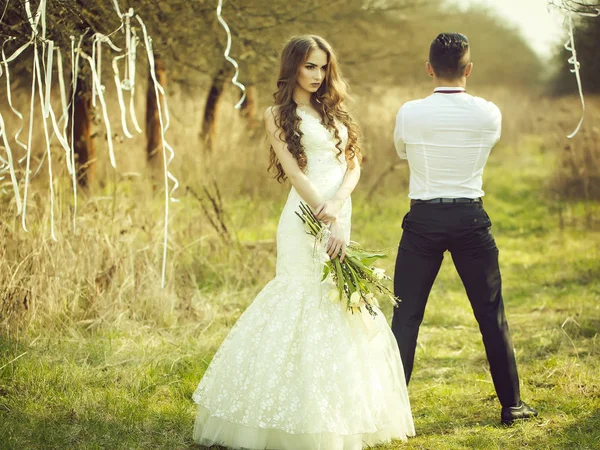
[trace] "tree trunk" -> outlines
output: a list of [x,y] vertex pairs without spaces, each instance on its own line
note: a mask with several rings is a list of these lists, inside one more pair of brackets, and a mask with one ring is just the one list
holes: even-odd
[[[156,156],[162,151],[161,127],[159,119],[159,108],[153,80],[150,73],[148,78],[147,101],[146,122],[147,144],[147,161],[152,162],[156,160]],[[157,55],[155,55],[155,72],[158,83],[164,88],[166,83],[166,74],[164,61]],[[164,100],[162,95],[159,91],[160,107],[162,108]]]
[[[92,97],[91,86],[89,82],[80,77],[77,81],[74,98],[74,102],[69,109],[69,119],[73,117],[72,145],[76,161],[76,169],[78,184],[84,188],[88,188],[95,179],[96,151],[91,133],[92,113]],[[69,140],[71,140],[71,134],[69,134]]]
[[201,138],[205,142],[205,147],[208,151],[212,151],[215,142],[216,134],[216,118],[218,109],[227,80],[230,72],[228,64],[227,62],[217,73],[213,78],[211,87],[209,91],[206,103],[202,125]]
[[248,127],[252,129],[256,128],[258,124],[257,117],[257,97],[256,86],[253,84],[251,84],[246,87],[246,96],[241,109],[242,116],[246,118],[248,122]]

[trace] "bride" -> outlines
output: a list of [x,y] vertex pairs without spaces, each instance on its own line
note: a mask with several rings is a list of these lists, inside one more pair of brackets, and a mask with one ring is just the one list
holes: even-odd
[[[337,291],[330,277],[321,282],[323,262],[327,257],[343,259],[350,236],[351,196],[360,176],[360,154],[357,126],[345,109],[346,87],[332,49],[323,38],[308,35],[293,37],[283,49],[274,106],[265,111],[265,120],[271,146],[270,159],[278,181],[290,180],[292,187],[278,225],[276,277],[268,283],[238,320],[215,355],[193,396],[198,408],[194,429],[194,440],[201,445],[220,445],[240,449],[353,450],[414,435],[414,428],[402,365],[396,341],[382,313],[373,318],[367,313],[352,314],[330,294]],[[329,228],[329,239],[321,246],[315,245],[315,239],[305,232],[302,221],[296,216],[300,202],[306,202]]]

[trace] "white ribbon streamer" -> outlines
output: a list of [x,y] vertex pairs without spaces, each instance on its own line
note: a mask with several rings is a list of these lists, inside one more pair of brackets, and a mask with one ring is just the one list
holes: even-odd
[[[135,65],[136,57],[137,37],[135,34],[135,30],[131,28],[131,19],[134,15],[133,7],[128,10],[127,14],[121,15],[118,9],[118,5],[116,8],[118,13],[124,21],[126,45],[126,63],[124,79],[120,84],[119,89],[130,91],[129,106],[129,111],[131,119],[135,129],[138,133],[142,133],[142,130],[137,120],[135,113],[134,97],[135,89]],[[124,103],[121,107],[122,111],[125,109]],[[124,124],[125,122],[125,117],[121,117]]]
[[[145,25],[139,15],[135,15],[142,28],[149,66],[150,74],[154,85],[154,89],[157,102],[157,106],[161,135],[163,160],[163,164],[165,187],[165,220],[163,244],[163,261],[161,275],[161,287],[165,288],[166,266],[168,238],[169,206],[170,201],[176,202],[177,200],[172,197],[173,192],[178,188],[178,181],[170,172],[168,168],[175,155],[174,151],[171,146],[167,143],[165,136],[169,123],[168,107],[166,101],[166,96],[163,88],[157,80],[155,70],[155,63],[151,40],[148,35]],[[169,179],[175,184],[169,192]],[[163,106],[164,109],[166,124],[163,123]],[[171,154],[167,158],[167,151]],[[163,101],[161,103],[161,93]]]
[[113,0],[113,5],[118,16],[122,19],[123,17],[123,15],[120,10],[119,5],[117,0]]
[[[96,65],[96,53],[97,49],[96,40],[96,36],[93,37],[92,46],[92,64],[95,69]],[[97,95],[96,90],[96,86],[94,82],[92,84],[92,107],[96,109],[96,99]]]
[[112,137],[112,133],[105,100],[104,98],[102,86],[100,85],[100,81],[96,72],[93,59],[88,55],[84,52],[80,50],[79,53],[83,58],[87,60],[90,66],[92,74],[92,79],[94,84],[96,88],[96,92],[100,101],[102,109],[104,121],[106,129],[109,155],[110,161],[113,168],[116,168],[116,162],[114,153]]
[[4,18],[5,15],[8,8],[9,0],[7,0],[5,6],[4,10],[2,14],[2,16],[0,16],[0,24]]
[[33,17],[30,6],[30,0],[25,0],[25,7],[27,15],[30,25],[32,29],[32,35],[35,37],[38,33],[37,29],[41,16],[44,15],[43,24],[44,30],[43,34],[45,38],[45,6],[46,0],[41,0],[36,13],[35,17]]
[[102,41],[98,38],[96,42],[97,43],[96,66],[96,71],[98,79],[99,84],[101,89],[104,89],[104,85],[103,87],[102,83]]
[[66,144],[66,149],[64,145],[62,145],[66,152],[66,161],[68,173],[73,175],[75,168],[72,162],[73,158],[72,155],[74,152],[73,145],[69,145],[69,142],[67,138],[68,128],[68,103],[66,97],[66,90],[64,80],[64,73],[61,50],[57,46],[57,62],[59,86],[62,114],[58,123],[63,123],[63,126],[61,134]]
[[[51,140],[49,135],[47,121],[47,117],[43,113],[43,126],[46,145],[46,153],[48,161],[49,184],[50,190],[51,233],[53,241],[57,241],[55,233],[54,202],[54,193],[53,180],[52,165],[50,141]],[[40,98],[40,105],[43,111],[45,107],[45,102],[43,90],[43,86],[40,65],[37,50],[34,54],[34,65],[36,73],[38,89],[38,94]]]
[[[135,128],[138,133],[142,133],[143,132],[139,124],[135,111],[135,88],[136,84],[135,80],[136,70],[136,63],[137,47],[139,40],[136,33],[134,27],[131,30],[130,56],[129,67],[129,76],[130,98],[130,106],[129,104],[130,117]],[[133,10],[130,11],[133,13]]]
[[[53,130],[53,134],[50,138],[50,142],[55,134],[59,142],[65,151],[68,171],[70,174],[72,169],[70,161],[70,156],[71,150],[65,132],[60,130],[51,102],[51,90],[52,76],[53,60],[54,44],[52,40],[48,41],[45,87],[45,97],[42,98],[44,108],[43,115],[45,119],[50,117]],[[61,107],[63,115],[63,118],[66,118],[66,102],[64,88],[64,83],[62,79],[62,59],[60,59],[58,68],[59,74],[59,82],[61,94]],[[60,58],[60,50],[57,46],[56,50]]]
[[35,104],[35,94],[36,78],[35,61],[37,57],[37,42],[34,40],[34,66],[32,69],[32,88],[30,104],[29,127],[27,147],[26,160],[25,181],[23,201],[22,220],[22,226],[25,231],[28,231],[26,224],[27,197],[29,184],[30,174],[31,150],[33,127]]
[[10,40],[15,38],[8,38],[4,43],[2,47],[2,63],[5,68],[7,87],[7,96],[8,102],[10,107],[13,112],[19,119],[20,126],[15,134],[14,138],[17,144],[27,151],[27,145],[19,140],[19,136],[23,128],[23,123],[24,119],[22,114],[15,108],[12,102],[11,88],[10,79],[10,72],[8,67],[8,63],[14,59],[20,54],[27,48],[32,44],[29,42],[18,49],[11,57],[7,59],[5,53],[4,48],[4,44]]
[[68,113],[68,104],[66,98],[66,90],[64,80],[64,73],[62,57],[62,53],[59,47],[57,47],[57,66],[58,72],[59,88],[61,103],[61,107],[62,113],[61,118],[58,123],[63,122],[63,126],[62,135],[65,136],[67,135]]
[[584,120],[585,110],[585,104],[582,87],[579,70],[580,68],[580,64],[577,59],[577,57],[574,40],[572,17],[570,12],[568,17],[569,21],[569,40],[564,45],[567,50],[571,52],[572,56],[568,59],[568,63],[573,65],[573,68],[569,70],[571,73],[575,73],[578,89],[582,107],[582,111],[580,120],[574,131],[571,134],[567,135],[567,138],[573,138],[578,132]]
[[580,74],[580,64],[578,60],[574,41],[573,14],[588,17],[600,17],[600,9],[591,7],[595,12],[574,11],[564,0],[562,0],[560,6],[553,2],[548,3],[565,11],[568,16],[568,22],[569,28],[568,33],[569,39],[564,45],[565,49],[571,52],[571,56],[567,62],[574,67],[570,71],[571,73],[575,73],[582,110],[581,117],[574,131],[567,136],[569,139],[574,137],[579,131],[583,123],[585,114],[585,104]]
[[[0,176],[9,172],[23,229],[28,232],[26,214],[30,181],[34,176],[31,169],[36,96],[38,96],[42,115],[46,149],[36,173],[42,168],[47,158],[49,175],[51,230],[52,239],[56,241],[55,226],[55,198],[51,146],[52,139],[55,134],[65,152],[67,169],[71,176],[73,187],[73,230],[76,226],[77,204],[77,174],[75,161],[74,120],[77,87],[79,72],[79,59],[84,58],[90,66],[92,82],[92,101],[94,106],[100,101],[107,136],[109,157],[112,166],[116,167],[112,134],[102,82],[102,49],[103,43],[120,54],[111,59],[124,136],[133,137],[127,125],[128,113],[123,90],[129,91],[129,114],[136,132],[143,133],[135,113],[135,91],[137,46],[140,40],[130,22],[135,12],[131,7],[123,15],[117,0],[112,0],[114,8],[121,21],[121,27],[108,35],[94,33],[92,37],[92,57],[81,50],[82,41],[86,33],[79,38],[79,43],[75,46],[75,38],[71,35],[71,76],[70,115],[65,82],[61,49],[51,40],[46,39],[46,14],[47,0],[40,0],[33,14],[30,0],[24,0],[23,4],[31,30],[31,39],[7,57],[4,44],[15,38],[8,38],[1,46],[0,76],[6,72],[8,102],[13,113],[19,118],[20,126],[14,137],[16,143],[24,149],[26,164],[23,196],[21,198],[8,135],[4,120],[0,114],[0,139],[6,152],[6,159],[0,155]],[[160,122],[165,186],[165,218],[161,286],[165,286],[169,215],[169,203],[179,201],[172,196],[180,184],[177,179],[169,169],[176,153],[164,137],[171,124],[166,94],[156,76],[152,41],[140,16],[134,15],[142,28],[151,76],[158,107],[158,118]],[[28,134],[26,143],[20,142],[19,137],[24,127],[24,116],[13,106],[10,82],[9,64],[31,46],[33,46],[33,62]],[[224,56],[236,69],[232,82],[242,90],[242,98],[236,107],[240,107],[245,97],[245,87],[237,81],[239,68],[235,60],[228,55],[231,49],[231,32],[221,16],[222,2],[220,0],[217,15],[227,33],[228,41]],[[60,95],[60,117],[58,121],[53,107],[51,93],[52,89],[54,58],[56,58],[57,72]],[[125,53],[109,39],[120,30],[125,30]],[[121,79],[119,63],[125,57],[125,71]],[[48,117],[52,125],[52,135],[48,126]],[[70,141],[65,137],[70,133]]]
[[[38,74],[35,67],[39,67],[39,58],[36,38],[38,34],[37,28],[41,16],[45,14],[45,0],[41,0],[37,10],[35,18],[31,15],[30,0],[25,0],[25,7],[28,20],[32,29],[31,41],[16,52],[23,51],[25,47],[33,43],[34,49],[34,59],[32,71],[32,87],[30,105],[29,130],[26,157],[26,168],[22,216],[22,226],[25,231],[28,231],[26,225],[26,216],[27,198],[30,176],[31,151],[32,141],[33,127],[35,104],[35,88]],[[45,28],[45,17],[42,24]],[[13,58],[16,57],[13,53]]]
[[3,118],[0,113],[0,136],[2,137],[7,155],[7,161],[2,158],[2,162],[7,166],[3,171],[3,172],[7,170],[10,172],[11,180],[16,201],[17,209],[17,214],[20,214],[22,209],[20,193],[14,167],[12,152],[10,148],[9,142]]
[[126,57],[127,55],[125,74],[123,84],[123,89],[129,90],[131,87],[130,83],[135,80],[131,80],[131,58],[132,54],[131,43],[132,40],[130,20],[134,9],[130,8],[128,13],[125,17],[125,28],[126,50]]
[[77,87],[79,68],[79,58],[81,46],[84,35],[81,35],[76,50],[75,48],[74,37],[70,36],[71,42],[71,82],[72,86],[71,97],[71,115],[70,120],[71,128],[70,133],[72,150],[71,155],[71,164],[73,168],[72,177],[73,194],[74,198],[73,213],[73,230],[76,230],[77,198],[77,173],[75,161],[74,123],[75,103],[75,98]]
[[51,106],[50,105],[49,111],[49,115],[51,119],[51,123],[53,127],[54,135],[56,135],[59,142],[64,149],[66,158],[67,164],[68,173],[70,174],[72,170],[70,159],[71,149],[67,140],[60,130],[55,114]]
[[49,114],[50,104],[50,97],[52,78],[53,55],[54,51],[54,43],[51,39],[47,44],[48,45],[47,52],[46,72],[45,85],[45,100],[43,106],[43,112],[44,118],[48,118]]
[[242,96],[238,102],[234,107],[236,109],[240,109],[245,99],[246,95],[246,90],[245,86],[241,83],[237,81],[239,74],[239,67],[237,62],[232,58],[229,55],[231,48],[232,42],[232,38],[230,30],[227,24],[222,16],[222,0],[218,0],[217,15],[218,20],[225,30],[227,34],[227,44],[224,53],[224,58],[234,66],[235,70],[234,76],[232,78],[232,83],[238,87],[242,92]]
[[[95,33],[94,36],[96,41],[101,42],[107,44],[113,50],[117,52],[121,52],[122,50],[120,47],[116,46],[108,36],[100,33]],[[111,33],[111,35],[122,28],[122,26],[120,26],[115,32]]]
[[126,121],[126,108],[124,103],[122,90],[122,86],[120,78],[118,66],[117,62],[121,59],[127,57],[127,55],[121,55],[116,57],[112,61],[112,66],[114,75],[114,79],[117,91],[118,103],[120,108],[122,128],[125,136],[129,138],[133,138],[133,135],[129,132]]

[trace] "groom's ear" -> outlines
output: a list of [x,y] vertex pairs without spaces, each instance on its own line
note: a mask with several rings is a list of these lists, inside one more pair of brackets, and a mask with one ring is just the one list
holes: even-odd
[[466,77],[468,77],[470,74],[472,70],[473,66],[473,62],[469,62],[465,70],[464,75]]
[[433,69],[433,66],[428,62],[426,62],[426,69],[430,77],[434,77],[435,73]]

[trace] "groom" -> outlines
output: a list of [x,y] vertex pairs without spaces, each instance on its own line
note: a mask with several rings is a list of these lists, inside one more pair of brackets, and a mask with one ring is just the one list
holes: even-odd
[[440,267],[444,252],[448,249],[465,288],[482,336],[496,392],[502,406],[501,422],[508,425],[519,419],[527,419],[538,415],[536,411],[521,401],[515,356],[504,311],[497,247],[490,231],[491,222],[483,207],[482,173],[491,149],[500,138],[501,114],[497,105],[466,93],[466,80],[473,68],[467,37],[458,33],[441,33],[431,44],[426,68],[435,85],[433,94],[423,99],[407,102],[398,111],[394,136],[395,146],[400,157],[408,160],[410,171],[409,195],[411,207],[403,221],[403,231],[395,267],[394,289],[401,302],[394,312],[392,328],[398,343],[408,384],[412,372],[418,333],[429,294]]

